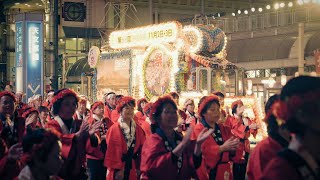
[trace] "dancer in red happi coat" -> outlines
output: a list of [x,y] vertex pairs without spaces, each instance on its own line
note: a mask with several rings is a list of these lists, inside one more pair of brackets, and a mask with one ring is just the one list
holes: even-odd
[[275,115],[274,114],[275,108],[279,108],[277,106],[280,96],[278,95],[274,95],[269,98],[266,104],[265,109],[265,115],[266,113],[265,121],[267,124],[268,133],[268,137],[258,143],[251,153],[249,158],[247,174],[249,180],[260,180],[263,171],[272,158],[276,156],[279,151],[287,147],[290,135],[284,124],[280,124]]
[[236,100],[238,101],[233,102],[231,106],[232,110],[232,116],[228,116],[226,120],[225,125],[231,128],[231,131],[233,135],[240,139],[240,143],[238,148],[233,159],[234,164],[233,165],[233,176],[235,180],[241,180],[245,179],[247,164],[249,156],[250,150],[250,142],[248,138],[249,138],[251,134],[255,137],[257,133],[257,125],[254,120],[252,120],[246,117],[243,117],[243,113],[245,109],[246,108],[241,100]]
[[61,154],[64,162],[60,171],[59,176],[64,179],[87,179],[85,172],[84,164],[85,160],[85,150],[86,144],[88,137],[94,135],[97,130],[96,126],[92,126],[90,129],[87,120],[74,120],[73,116],[76,110],[78,103],[78,96],[73,90],[69,89],[61,89],[55,93],[52,102],[52,114],[54,115],[54,119],[49,121],[47,124],[47,128],[52,129],[58,132],[62,143],[62,147]]
[[151,127],[154,122],[153,123],[150,117],[150,113],[152,106],[153,103],[150,102],[148,103],[144,106],[143,111],[146,117],[145,121],[141,121],[141,126],[145,133],[146,137],[149,137],[152,133]]
[[232,136],[230,128],[226,127],[222,124],[218,124],[220,117],[220,106],[218,97],[213,95],[202,98],[199,104],[198,112],[202,120],[195,126],[194,131],[192,137],[194,139],[198,137],[201,131],[205,128],[209,128],[214,130],[210,137],[201,145],[203,161],[201,167],[197,171],[199,178],[203,180],[212,179],[227,179],[232,180],[233,178],[231,167],[232,165],[232,161],[230,157],[230,153],[236,150],[239,144],[239,139]]
[[197,178],[196,173],[196,169],[200,166],[202,158],[201,157],[201,145],[214,130],[203,129],[195,141],[190,141],[190,136],[193,129],[192,127],[188,129],[184,138],[182,135],[174,130],[176,128],[178,121],[177,106],[173,99],[169,96],[164,97],[160,97],[152,106],[152,109],[150,113],[153,120],[157,125],[155,133],[149,136],[144,144],[142,152],[141,169],[142,174],[141,179],[151,179],[155,180],[159,179],[174,180],[185,180],[193,178]]
[[106,152],[104,164],[108,169],[108,174],[107,179],[110,180],[116,179],[133,180],[139,179],[140,175],[140,164],[141,152],[142,146],[145,140],[145,136],[144,132],[140,126],[133,120],[134,117],[135,101],[132,97],[126,96],[121,98],[117,106],[117,109],[120,113],[120,117],[116,123],[108,130],[107,137],[107,143],[108,147]]
[[319,166],[320,168],[320,145],[319,141],[320,135],[320,123],[319,119],[320,109],[320,78],[316,77],[303,76],[299,76],[288,81],[281,91],[279,105],[280,105],[275,114],[278,118],[284,120],[287,128],[291,134],[292,138],[287,148],[277,154],[268,164],[264,170],[262,176],[261,180],[279,180],[288,179],[292,180],[309,179],[320,179]]
[[22,163],[20,159],[22,155],[22,149],[21,144],[23,135],[25,128],[25,119],[21,117],[15,117],[15,109],[14,105],[15,101],[15,96],[12,92],[2,91],[0,94],[0,175],[1,179],[8,180],[14,179],[19,173],[22,168]]
[[111,112],[115,109],[116,109],[116,94],[113,92],[108,92],[110,93],[106,93],[104,97],[105,102],[104,117],[107,118],[111,119],[112,120],[111,116]]
[[[89,179],[92,180],[106,179],[106,170],[107,170],[104,166],[104,161],[105,153],[107,148],[106,139],[106,134],[108,130],[113,124],[113,122],[109,119],[103,117],[104,113],[104,105],[102,101],[97,101],[91,105],[91,114],[89,120],[88,118],[88,123],[92,126],[99,126],[99,131],[95,133],[95,136],[91,136],[87,141],[86,150],[87,165],[89,170]],[[101,122],[100,124],[95,122]]]

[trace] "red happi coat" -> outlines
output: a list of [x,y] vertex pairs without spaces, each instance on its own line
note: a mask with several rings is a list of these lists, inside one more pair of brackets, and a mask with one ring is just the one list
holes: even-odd
[[67,133],[63,125],[59,123],[57,117],[60,118],[56,115],[55,119],[50,120],[46,125],[48,129],[52,129],[58,133],[62,143],[61,154],[64,161],[64,162],[61,169],[60,168],[59,176],[64,179],[79,179],[83,170],[82,167],[85,161],[85,148],[87,139],[77,138],[76,139],[75,134],[79,129],[81,125],[82,121],[80,120],[74,120],[72,124],[72,130],[67,129]]
[[[216,179],[218,180],[223,179],[227,179],[231,180],[233,179],[232,175],[231,168],[232,163],[230,158],[229,157],[230,152],[223,152],[222,155],[219,152],[219,146],[216,142],[212,136],[209,136],[203,143],[201,147],[202,153],[202,162],[201,167],[197,170],[197,174],[200,180],[208,180],[210,171],[217,166],[217,171],[215,180]],[[220,129],[223,141],[226,142],[232,135],[230,129],[220,124],[218,124],[218,125]],[[202,123],[198,123],[194,128],[193,133],[191,137],[191,139],[196,140],[201,131],[204,129],[204,125]],[[219,164],[218,163],[220,159],[221,157],[221,160]]]
[[5,117],[4,116],[0,114],[0,135],[1,133],[0,142],[0,179],[9,180],[13,179],[18,176],[19,173],[23,167],[22,165],[25,164],[22,159],[14,161],[10,160],[9,161],[7,157],[8,155],[8,149],[13,145],[16,143],[21,143],[22,141],[23,136],[25,128],[25,119],[21,117],[16,117],[18,118],[13,119],[14,125],[12,130],[16,132],[13,138],[9,139],[8,135],[4,134],[3,129],[4,131],[4,126],[3,121],[5,121]]
[[112,109],[109,109],[111,108],[107,105],[105,105],[104,108],[104,117],[107,118],[111,119],[112,121],[111,115]]
[[[303,157],[295,152],[295,151],[287,149],[285,149],[282,151],[268,163],[262,174],[261,180],[282,180],[286,179],[293,180],[297,180],[308,179],[313,180],[320,179],[319,173],[315,172],[318,168],[316,170],[312,170],[311,167]],[[283,157],[287,155],[287,158]]]
[[120,113],[116,110],[112,110],[111,113],[110,118],[113,123],[116,123],[120,117]]
[[[122,161],[122,159],[123,155],[127,154],[128,149],[125,138],[120,127],[120,125],[117,121],[108,131],[106,139],[107,139],[107,143],[108,147],[106,152],[105,157],[104,163],[105,167],[108,167],[108,174],[107,179],[109,180],[113,180],[115,177],[115,172],[118,170],[124,170],[125,166],[125,162]],[[136,140],[134,150],[134,154],[138,154],[138,157],[132,160],[132,168],[130,172],[130,176],[129,179],[132,180],[137,180],[136,169],[140,169],[140,165],[141,153],[142,146],[145,140],[145,137],[144,132],[141,127],[137,124],[136,125],[135,138]]]
[[18,114],[18,117],[21,117],[23,113],[24,113],[26,108],[28,108],[28,105],[22,102],[18,103],[20,104],[17,104],[16,110]]
[[146,121],[145,121],[140,124],[142,125],[140,125],[143,130],[145,134],[146,138],[150,136],[152,134],[151,129],[151,124],[150,124]]
[[[105,156],[104,152],[101,151],[101,143],[107,143],[104,140],[103,142],[101,134],[106,135],[107,130],[113,125],[113,122],[109,119],[105,118],[101,120],[105,123],[106,129],[105,129],[103,124],[101,127],[103,132],[99,132],[101,131],[95,133],[94,137],[89,137],[91,138],[87,140],[86,149],[86,157],[87,159],[104,160],[104,156]],[[91,116],[88,120],[88,123],[91,125],[97,121],[99,121]],[[90,139],[92,139],[93,138],[97,143],[98,144],[94,147],[92,144]],[[105,145],[107,144],[103,144]]]
[[140,126],[141,126],[144,121],[145,123],[146,118],[145,114],[144,116],[142,112],[138,111],[135,115],[136,122],[138,122]]
[[192,141],[187,148],[183,151],[183,156],[182,166],[178,174],[178,169],[177,160],[174,159],[172,152],[167,150],[162,137],[159,134],[155,133],[148,137],[144,145],[142,150],[141,165],[141,179],[145,180],[149,179],[154,180],[186,180],[196,176],[196,171],[194,166],[193,157],[194,149],[195,145],[195,141]]
[[240,141],[238,149],[237,149],[235,157],[233,159],[234,162],[237,163],[244,163],[245,161],[245,156],[244,158],[245,152],[250,153],[250,142],[248,138],[249,138],[251,133],[255,137],[257,133],[257,130],[249,129],[249,125],[250,125],[255,122],[249,119],[248,120],[248,126],[245,126],[242,119],[240,120],[236,118],[233,116],[228,116],[224,125],[230,128],[233,135],[241,139],[240,140]]
[[193,117],[187,110],[185,114],[186,114],[186,120],[190,118],[191,118],[195,119],[188,125],[191,127],[193,127],[197,124],[198,120],[198,119],[195,114]]
[[284,147],[271,137],[267,137],[267,138],[258,143],[251,153],[248,164],[248,168],[247,172],[248,178],[250,180],[260,180],[262,173],[266,167],[269,162],[270,162],[272,158],[276,157],[277,153],[282,149],[284,148]]

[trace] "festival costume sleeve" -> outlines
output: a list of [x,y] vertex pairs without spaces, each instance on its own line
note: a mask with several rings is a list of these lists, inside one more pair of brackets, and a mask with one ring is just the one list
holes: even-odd
[[165,169],[177,169],[177,166],[174,158],[172,153],[165,150],[162,140],[157,134],[152,134],[147,140],[144,145],[142,149],[142,159],[140,169],[141,167],[141,171],[149,176],[158,175],[165,172]]
[[119,169],[124,169],[124,164],[122,161],[122,155],[126,153],[127,152],[126,143],[121,131],[118,123],[115,123],[109,130],[107,133],[106,140],[108,146],[105,157],[104,164],[105,166],[109,168],[116,169],[121,170]]
[[117,122],[120,116],[120,113],[116,110],[112,110],[109,120],[110,118],[112,122],[115,123]]
[[293,180],[300,180],[301,178],[296,169],[291,166],[288,162],[282,158],[278,157],[275,157],[270,161],[265,169],[262,174],[261,180],[282,180],[286,179]]
[[248,127],[244,125],[238,121],[235,117],[229,116],[227,117],[229,118],[227,118],[225,126],[229,127],[230,129],[231,127],[231,131],[233,135],[241,139],[242,139],[246,136],[245,135],[247,128]]
[[61,140],[62,145],[61,152],[62,157],[66,159],[69,157],[70,151],[74,141],[73,140],[75,136],[75,134],[63,134],[59,124],[54,120],[52,120],[47,123],[47,127],[48,129],[52,129],[56,131],[59,135]]
[[111,112],[110,108],[106,105],[104,107],[104,117],[107,118],[111,119]]

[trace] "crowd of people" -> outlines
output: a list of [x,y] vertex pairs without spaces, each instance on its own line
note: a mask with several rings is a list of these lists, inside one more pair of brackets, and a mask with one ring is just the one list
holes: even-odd
[[300,76],[292,79],[284,86],[279,95],[271,96],[265,106],[265,119],[268,129],[268,137],[258,143],[254,149],[250,149],[250,142],[248,138],[256,135],[260,125],[255,120],[244,116],[245,105],[241,100],[237,100],[228,108],[224,109],[224,94],[220,92],[215,92],[210,95],[202,97],[197,106],[193,99],[186,99],[180,110],[179,105],[179,93],[173,92],[159,98],[153,103],[144,98],[137,100],[129,96],[118,95],[113,92],[106,93],[103,101],[95,101],[88,109],[88,99],[84,96],[79,95],[70,89],[62,89],[48,92],[45,100],[40,96],[34,96],[32,103],[22,103],[23,92],[12,92],[12,87],[0,92],[0,179],[40,180],[45,179],[89,179],[93,180],[106,179],[110,180],[161,179],[197,179],[204,180],[211,179],[224,180],[229,179],[242,180],[247,179],[251,180],[300,179],[320,179],[319,167],[320,163],[320,146],[318,139],[320,135],[320,123],[317,119],[320,112],[320,78],[304,76]]

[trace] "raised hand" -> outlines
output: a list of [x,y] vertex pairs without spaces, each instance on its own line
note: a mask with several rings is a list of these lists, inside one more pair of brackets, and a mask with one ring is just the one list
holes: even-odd
[[87,120],[83,120],[82,122],[79,130],[76,134],[77,137],[86,137],[89,133],[89,122],[88,124]]
[[31,115],[27,117],[25,124],[26,127],[30,125],[33,127],[35,127],[38,120],[38,117],[36,113],[35,113],[31,114]]
[[229,138],[225,143],[224,141],[224,144],[220,146],[220,151],[222,152],[231,151],[235,151],[238,147],[239,143],[239,139],[235,137],[233,137]]
[[196,143],[200,145],[214,132],[214,129],[210,128],[211,129],[205,128],[200,132],[200,134],[198,136]]
[[102,121],[97,121],[90,127],[89,131],[89,135],[93,135],[94,133],[98,132],[100,127],[101,127],[102,123]]
[[22,145],[20,143],[16,143],[18,144],[15,144],[9,148],[8,153],[8,159],[15,160],[21,159],[19,158],[22,156],[23,152]]

